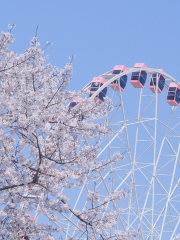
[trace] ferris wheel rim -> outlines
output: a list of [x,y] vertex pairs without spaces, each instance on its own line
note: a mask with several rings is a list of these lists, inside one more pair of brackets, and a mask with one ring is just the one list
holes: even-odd
[[[129,70],[125,71],[124,72],[111,77],[108,81],[101,86],[89,99],[92,100],[106,87],[110,85],[113,81],[125,75],[129,74],[133,72],[140,71],[147,71],[148,73],[148,75],[150,75],[154,73],[156,74],[158,73],[163,75],[170,79],[168,82],[173,82],[177,84],[180,88],[180,82],[179,82],[173,77],[165,72],[158,70],[160,69],[148,68],[130,68]],[[103,77],[105,75],[115,75],[111,73],[113,71],[111,70],[99,76]],[[84,90],[90,87],[91,82],[90,82],[82,89]],[[168,87],[165,83],[165,87],[168,88]]]

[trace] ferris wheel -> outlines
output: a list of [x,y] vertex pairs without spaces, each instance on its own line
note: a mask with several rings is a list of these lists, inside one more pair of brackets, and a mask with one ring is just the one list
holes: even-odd
[[[180,159],[179,155],[180,147],[180,108],[178,108],[180,101],[180,83],[175,79],[161,69],[147,68],[146,64],[135,64],[134,68],[127,68],[123,65],[117,66],[112,70],[95,78],[83,88],[90,91],[90,98],[98,100],[101,103],[106,95],[111,99],[114,108],[112,112],[107,115],[104,121],[111,130],[113,134],[103,139],[100,152],[96,158],[111,159],[114,152],[120,151],[125,157],[124,161],[112,165],[103,172],[99,172],[99,178],[96,183],[96,189],[100,194],[102,198],[109,196],[112,192],[116,192],[122,189],[128,190],[128,196],[119,202],[114,201],[109,204],[107,211],[123,208],[123,212],[119,216],[117,225],[113,231],[118,230],[125,232],[139,229],[140,235],[135,239],[150,240],[171,240],[180,239]],[[51,216],[45,216],[56,226],[63,227],[64,234],[63,239],[67,239],[70,237],[77,239],[87,239],[87,233],[80,227],[79,223],[72,214],[66,214],[62,213],[58,215],[62,221],[56,221]],[[62,188],[62,192],[73,196],[73,200],[70,204],[73,210],[77,209],[82,210],[86,205],[86,195],[92,184],[85,185],[77,191],[71,189],[71,193]],[[97,139],[83,139],[85,144],[92,145]]]

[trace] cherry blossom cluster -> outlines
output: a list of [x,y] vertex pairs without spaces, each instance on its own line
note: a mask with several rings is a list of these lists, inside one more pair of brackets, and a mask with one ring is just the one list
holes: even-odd
[[[87,184],[90,180],[94,181],[98,178],[96,172],[103,171],[108,166],[124,159],[123,154],[115,153],[111,160],[96,159],[100,148],[101,139],[112,134],[110,129],[105,125],[93,122],[107,115],[112,109],[111,102],[107,97],[102,105],[86,97],[76,106],[70,110],[69,103],[81,95],[87,95],[87,90],[75,92],[66,90],[72,79],[72,61],[66,64],[64,68],[60,69],[47,63],[48,57],[43,57],[44,52],[37,40],[37,36],[32,39],[30,46],[24,53],[19,55],[15,52],[10,50],[9,46],[13,43],[14,39],[10,32],[2,32],[0,38],[0,207],[0,239],[22,239],[26,236],[36,239],[54,239],[53,232],[63,232],[63,227],[56,227],[46,224],[37,223],[36,218],[41,212],[46,216],[51,216],[52,221],[58,221],[55,213],[71,213],[76,217],[80,227],[93,239],[131,239],[139,233],[122,233],[116,230],[112,235],[108,235],[107,229],[113,229],[122,210],[114,211],[107,211],[108,204],[121,199],[128,194],[125,190],[113,194],[102,201],[95,190],[89,191],[86,200],[91,203],[91,207],[79,212],[71,209],[68,197],[60,192],[62,188],[77,188]],[[85,140],[89,138],[97,139],[96,144],[92,146],[81,144],[81,139]],[[35,220],[29,220],[28,213],[33,212],[37,209]],[[9,25],[9,30],[13,29],[14,25]],[[76,57],[72,56],[70,61]],[[47,41],[47,45],[52,43]]]
[[98,192],[94,190],[95,191],[91,190],[88,191],[87,200],[91,203],[91,207],[87,208],[86,206],[83,211],[83,212],[77,210],[73,212],[77,216],[81,222],[80,221],[80,226],[84,229],[86,229],[86,233],[89,235],[90,239],[114,239],[118,240],[131,239],[138,236],[139,235],[139,231],[134,231],[133,233],[129,232],[124,233],[120,231],[114,230],[114,229],[118,222],[118,219],[123,211],[121,208],[113,211],[107,211],[108,207],[110,203],[114,203],[115,201],[119,201],[123,198],[127,196],[128,192],[125,190],[119,191],[115,193],[110,194],[110,196],[102,200],[101,201],[100,196]]

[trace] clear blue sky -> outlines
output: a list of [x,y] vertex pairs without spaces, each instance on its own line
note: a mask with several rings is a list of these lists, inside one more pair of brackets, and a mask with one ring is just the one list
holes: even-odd
[[68,57],[74,53],[77,57],[74,63],[74,79],[70,89],[77,89],[81,88],[93,78],[109,70],[113,69],[114,65],[123,64],[130,68],[137,62],[145,62],[148,67],[162,68],[178,80],[179,79],[180,53],[180,0],[113,0],[109,1],[103,0],[94,1],[96,0],[87,1],[83,0],[70,1],[54,0],[36,0],[26,1],[22,0],[12,1],[6,1],[0,0],[1,9],[0,26],[1,31],[6,31],[9,23],[16,23],[17,27],[13,32],[16,40],[12,49],[21,54],[29,45],[31,39],[35,33],[36,26],[40,25],[38,35],[41,46],[44,46],[47,40],[52,41],[54,46],[49,46],[45,53],[49,54],[51,63],[59,67],[63,67],[68,60]]

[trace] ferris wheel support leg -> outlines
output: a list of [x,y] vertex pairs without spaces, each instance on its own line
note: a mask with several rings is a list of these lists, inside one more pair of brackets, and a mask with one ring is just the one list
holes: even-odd
[[170,200],[172,187],[173,185],[174,176],[175,176],[176,167],[178,159],[180,147],[180,143],[179,142],[178,150],[176,156],[176,160],[174,165],[173,174],[171,180],[170,188],[169,188],[167,201],[166,203],[164,216],[161,230],[160,237],[159,239],[161,240],[164,226],[165,220],[167,213],[168,205]]
[[[144,239],[142,229],[142,225],[140,219],[140,214],[138,202],[136,187],[134,175],[134,170],[132,160],[131,153],[129,150],[129,156],[132,173],[132,182],[134,189],[136,201],[138,215],[139,223],[140,227],[141,235],[142,240]],[[121,103],[123,115],[124,123],[125,130],[126,134],[127,144],[128,149],[130,149],[128,134],[126,120],[125,115],[123,102],[121,90],[120,83],[120,81],[118,81],[120,96]]]
[[[114,192],[113,176],[113,167],[111,162],[111,169],[110,171],[111,175],[111,178],[112,192]],[[108,145],[109,150],[109,154],[110,162],[111,160],[111,152],[110,145],[109,141],[110,143],[109,134],[108,137],[108,143],[109,147]],[[106,116],[106,123],[107,127],[109,127],[108,116]]]
[[[134,167],[136,155],[137,144],[138,132],[139,123],[140,117],[141,101],[141,100],[143,89],[141,88],[140,92],[139,107],[138,112],[138,116],[137,123],[138,121],[137,125],[136,134],[135,144],[134,157],[133,166],[133,170],[134,172]],[[130,219],[131,203],[131,198],[132,192],[130,192],[130,198],[129,207],[128,222],[128,226],[127,230],[129,229],[130,225],[129,226]],[[132,176],[131,178],[131,190],[132,188]]]
[[156,95],[155,112],[155,123],[154,140],[154,153],[153,170],[153,174],[152,191],[152,212],[151,229],[151,240],[155,239],[154,238],[153,236],[154,228],[154,196],[155,188],[154,190],[155,186],[155,178],[156,162],[156,142],[157,120],[157,111],[158,95],[158,72],[156,75]]
[[[162,150],[164,143],[164,142],[168,133],[169,127],[170,122],[174,112],[174,110],[172,109],[168,122],[167,126],[166,124],[166,129],[161,145],[158,156],[156,163],[156,165],[155,172],[157,168],[157,166],[160,158],[161,152],[162,154]],[[151,188],[150,187],[146,197],[142,212],[141,216],[141,220],[144,214],[145,210],[145,209],[147,202],[150,192]],[[165,207],[164,207],[159,215],[159,216],[154,224],[153,228],[154,227],[155,228],[164,211]],[[177,183],[174,189],[174,190],[173,189],[171,196],[173,193],[173,191],[175,191],[175,190],[178,185],[178,183]],[[151,187],[152,185],[153,177],[152,176],[151,183]],[[148,236],[147,235],[147,240],[150,235],[150,232]]]
[[[134,169],[136,158],[137,142],[138,138],[139,125],[140,117],[141,104],[141,100],[143,91],[143,88],[141,88],[140,93],[139,105],[138,114],[138,119],[137,120],[138,124],[137,122],[136,137],[135,142],[134,155],[133,168],[133,172],[134,170]],[[141,218],[140,221],[141,223]]]

